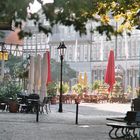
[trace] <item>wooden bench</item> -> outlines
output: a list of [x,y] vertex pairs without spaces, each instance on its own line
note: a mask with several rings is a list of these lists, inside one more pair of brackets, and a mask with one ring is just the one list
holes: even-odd
[[133,111],[129,111],[125,114],[127,115],[123,118],[107,118],[107,120],[113,121],[115,122],[110,122],[105,125],[113,127],[112,128],[109,132],[109,137],[112,139],[129,138],[127,139],[137,139],[137,140],[139,139],[137,134],[136,131],[137,128],[140,128],[140,112]]
[[121,122],[125,122],[124,117],[112,117],[110,118],[106,118],[106,120],[113,121]]

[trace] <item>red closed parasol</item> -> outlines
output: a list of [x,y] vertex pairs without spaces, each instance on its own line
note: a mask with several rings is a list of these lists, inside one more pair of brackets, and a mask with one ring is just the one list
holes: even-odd
[[50,58],[50,52],[48,51],[46,51],[47,57],[47,69],[48,67],[47,74],[47,78],[46,85],[48,85],[51,81],[52,83],[51,75],[51,71]]
[[115,64],[114,55],[114,51],[112,50],[110,50],[110,52],[108,60],[107,69],[106,70],[104,82],[108,84],[109,86],[108,91],[111,92],[113,88],[113,86],[115,83]]

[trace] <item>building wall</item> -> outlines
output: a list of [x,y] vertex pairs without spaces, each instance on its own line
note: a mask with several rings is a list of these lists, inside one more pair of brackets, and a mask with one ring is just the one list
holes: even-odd
[[87,72],[88,78],[89,83],[93,83],[96,80],[103,80],[107,64],[108,56],[110,49],[113,49],[115,52],[115,66],[116,66],[120,65],[124,72],[124,77],[123,82],[125,90],[129,84],[134,90],[134,88],[139,86],[139,79],[140,63],[139,65],[140,57],[140,31],[136,30],[133,31],[131,36],[125,36],[127,35],[117,37],[117,45],[116,42],[116,37],[112,37],[112,40],[107,41],[106,36],[102,36],[97,33],[92,34],[90,33],[90,29],[95,25],[90,22],[87,25],[87,35],[78,36],[80,35],[76,32],[75,32],[73,27],[67,27],[60,25],[58,25],[54,26],[52,35],[48,37],[42,33],[35,32],[33,36],[33,37],[25,39],[24,43],[25,49],[24,47],[25,54],[30,53],[34,54],[37,50],[37,53],[42,53],[48,49],[49,47],[51,54],[51,58],[53,58],[60,62],[57,48],[62,40],[65,44],[67,48],[64,60],[74,69],[77,71],[77,76],[79,71],[80,72],[82,73]]
[[140,32],[136,30],[133,31],[131,36],[127,36],[127,35],[117,37],[117,46],[116,43],[116,38],[112,36],[112,40],[107,41],[105,36],[102,36],[98,34],[91,35],[90,33],[85,37],[86,36],[79,37],[79,35],[74,32],[70,32],[69,33],[73,34],[68,36],[71,36],[71,41],[67,35],[67,30],[70,30],[69,27],[63,27],[63,39],[62,38],[60,30],[59,31],[59,40],[54,39],[54,35],[56,38],[56,34],[53,35],[50,40],[51,48],[51,54],[52,58],[59,59],[57,56],[56,49],[58,46],[60,41],[64,41],[67,48],[67,51],[65,57],[65,61],[70,64],[71,67],[77,71],[83,73],[86,71],[88,75],[88,79],[90,83],[92,83],[96,80],[103,80],[107,64],[108,56],[110,49],[112,49],[117,52],[115,52],[115,64],[116,68],[119,64],[121,66],[124,72],[124,77],[123,81],[124,87],[126,90],[128,85],[129,85],[134,89],[139,86],[139,72],[140,68],[139,67],[140,55],[139,51],[140,47]]

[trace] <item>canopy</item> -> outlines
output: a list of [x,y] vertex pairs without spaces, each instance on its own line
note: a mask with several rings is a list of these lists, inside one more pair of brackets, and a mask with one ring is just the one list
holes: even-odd
[[48,68],[47,73],[48,77],[47,78],[46,84],[47,86],[49,82],[50,83],[52,81],[51,76],[51,71],[50,58],[50,52],[48,51],[46,51],[47,59],[47,70]]
[[105,80],[104,78],[105,84],[106,82],[109,86],[108,91],[111,92],[113,88],[113,86],[115,83],[115,64],[114,60],[115,62],[114,57],[114,51],[112,50],[110,50],[110,54],[109,55],[107,67],[105,75]]
[[35,59],[35,64],[34,68],[35,66],[34,73],[34,87],[35,93],[38,93],[39,94],[41,82],[41,56],[39,53]]
[[34,86],[34,57],[32,56],[30,56],[30,66],[29,71],[28,84],[28,92],[29,94],[33,92]]
[[44,53],[41,65],[41,86],[40,99],[41,103],[46,95],[47,90],[46,92],[46,86],[47,76],[48,78],[47,73],[48,70],[47,65],[47,55],[48,54]]

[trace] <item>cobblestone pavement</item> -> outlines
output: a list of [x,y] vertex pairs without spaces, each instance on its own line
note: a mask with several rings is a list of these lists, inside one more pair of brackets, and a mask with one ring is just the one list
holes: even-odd
[[53,105],[51,106],[51,110],[52,111],[47,114],[40,114],[39,117],[39,122],[37,123],[35,122],[36,118],[35,114],[13,113],[4,112],[0,112],[0,140],[110,140],[109,135],[108,137],[108,132],[111,128],[106,126],[106,117],[117,116],[124,116],[125,113],[129,110],[130,110],[130,104],[107,104],[109,103],[103,104],[83,104],[83,103],[79,105],[79,124],[75,126],[75,115],[76,105],[74,104],[63,104],[63,113],[58,113],[58,105]]

